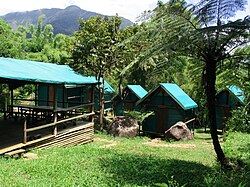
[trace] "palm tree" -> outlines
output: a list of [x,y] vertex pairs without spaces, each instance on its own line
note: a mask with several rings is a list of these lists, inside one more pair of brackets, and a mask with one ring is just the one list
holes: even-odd
[[245,0],[202,0],[196,5],[187,5],[184,0],[171,0],[166,4],[158,2],[158,7],[154,10],[153,17],[150,22],[151,27],[149,27],[150,36],[154,35],[154,40],[153,44],[149,49],[145,51],[145,56],[141,58],[142,62],[148,54],[154,55],[158,52],[163,52],[177,56],[186,56],[190,57],[198,62],[202,62],[203,66],[203,78],[205,91],[207,99],[208,114],[210,126],[210,130],[216,155],[222,166],[228,166],[228,162],[220,145],[217,132],[216,121],[215,101],[216,91],[216,71],[223,61],[230,59],[235,58],[234,50],[249,42],[250,36],[249,32],[250,26],[250,17],[234,21],[228,20],[233,17],[237,10],[243,10],[246,2]]

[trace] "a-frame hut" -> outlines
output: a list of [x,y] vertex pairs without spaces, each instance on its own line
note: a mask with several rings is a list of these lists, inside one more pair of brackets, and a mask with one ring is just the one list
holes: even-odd
[[128,85],[122,89],[122,95],[120,95],[118,94],[113,97],[112,100],[114,111],[115,116],[118,116],[123,115],[124,110],[125,111],[129,111],[138,110],[139,108],[140,107],[136,106],[136,102],[138,101],[145,96],[148,92],[140,85]]
[[[104,79],[104,81],[103,80],[103,78],[100,78],[100,82],[103,82],[104,82],[104,110],[105,113],[109,111],[112,111],[113,110],[112,103],[112,99],[115,95],[116,93],[113,87]],[[97,84],[95,91],[95,110],[98,111],[99,111],[100,103],[100,94],[99,89],[100,89],[98,85]],[[95,81],[96,79],[96,77],[92,76],[90,77],[94,79]]]
[[111,100],[112,100],[113,110],[115,116],[119,116],[123,115],[123,109],[122,98],[120,94],[116,94]]
[[216,117],[217,129],[223,130],[225,126],[225,124],[228,118],[231,114],[231,110],[241,106],[247,105],[245,103],[245,98],[244,93],[239,87],[235,86],[226,86],[226,88],[219,92],[216,96]]
[[[48,63],[24,60],[20,60],[0,57],[0,84],[8,85],[10,93],[10,97],[7,101],[4,110],[5,120],[0,120],[0,154],[21,149],[25,149],[32,146],[40,146],[40,148],[70,145],[89,142],[93,140],[94,126],[93,120],[94,112],[94,91],[97,81],[81,75],[75,72],[67,65],[59,65]],[[30,83],[36,88],[35,97],[23,100],[16,97],[16,89]],[[72,97],[81,98],[76,102],[72,102],[70,95],[71,90],[66,89],[81,88],[81,92],[91,92],[90,98],[85,98],[82,93],[72,95]],[[46,93],[40,93],[38,92],[40,86],[49,87]],[[38,95],[43,94],[43,98]],[[61,93],[57,90],[63,90]]]
[[141,106],[143,110],[150,111],[154,111],[154,115],[148,117],[144,122],[142,126],[142,131],[147,133],[156,134],[164,134],[164,132],[177,122],[180,121],[186,121],[193,118],[193,109],[197,108],[198,106],[178,85],[170,83],[161,83],[153,89],[145,96],[137,102],[137,106]]
[[136,102],[143,98],[148,92],[140,85],[128,85],[123,89],[122,94],[123,110],[129,110],[127,111],[137,110],[138,108],[138,106],[136,106]]

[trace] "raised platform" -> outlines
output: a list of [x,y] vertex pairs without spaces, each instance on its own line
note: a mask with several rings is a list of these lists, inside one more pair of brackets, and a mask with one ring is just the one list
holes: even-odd
[[69,124],[65,125],[58,129],[57,135],[51,135],[51,128],[41,130],[38,135],[33,133],[30,137],[35,137],[35,139],[30,139],[27,143],[23,143],[23,126],[22,121],[17,122],[13,120],[0,120],[0,155],[13,151],[20,149],[24,149],[28,150],[30,148],[36,148],[43,149],[51,147],[59,147],[87,143],[93,141],[94,135],[94,123],[92,122],[79,121],[75,124]]

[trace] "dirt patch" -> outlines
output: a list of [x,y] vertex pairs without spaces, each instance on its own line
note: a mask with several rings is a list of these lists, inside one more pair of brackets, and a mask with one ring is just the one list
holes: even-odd
[[38,159],[38,155],[34,153],[24,153],[22,156],[23,159],[28,160]]
[[113,144],[109,144],[101,146],[100,148],[111,148],[117,145],[117,143],[111,143]]
[[114,141],[105,139],[98,138],[94,138],[94,141],[102,142],[109,143],[109,144],[101,146],[100,148],[110,148],[115,146],[118,144]]
[[116,141],[110,140],[99,138],[94,138],[94,141],[100,142],[113,143]]
[[194,148],[197,146],[194,144],[168,144],[164,143],[159,139],[154,139],[148,142],[143,143],[143,144],[155,147],[164,147],[179,148]]

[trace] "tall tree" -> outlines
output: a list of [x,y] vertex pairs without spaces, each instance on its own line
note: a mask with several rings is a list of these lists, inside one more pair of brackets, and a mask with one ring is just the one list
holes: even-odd
[[216,73],[218,68],[227,60],[234,59],[236,54],[233,51],[249,41],[250,17],[234,21],[230,21],[230,18],[234,16],[237,10],[243,10],[246,1],[242,0],[202,0],[196,5],[187,5],[184,0],[171,0],[166,4],[159,2],[158,8],[156,8],[151,21],[151,32],[154,37],[154,44],[146,51],[144,56],[148,56],[148,54],[155,54],[156,52],[163,51],[174,56],[186,56],[191,58],[195,61],[203,63],[203,80],[207,101],[208,112],[211,136],[213,141],[214,149],[222,166],[227,166],[228,162],[220,145],[217,132],[216,121],[215,101],[216,91]]
[[72,54],[73,61],[72,66],[77,70],[86,75],[89,74],[94,74],[98,81],[102,80],[102,84],[100,86],[100,124],[102,129],[103,124],[104,104],[104,79],[107,74],[112,71],[112,70],[121,59],[119,57],[119,51],[117,46],[119,42],[119,34],[118,36],[119,28],[121,23],[121,19],[117,16],[109,17],[104,17],[98,16],[96,17],[92,17],[88,20],[79,20],[80,24],[79,31],[75,33],[75,42]]

